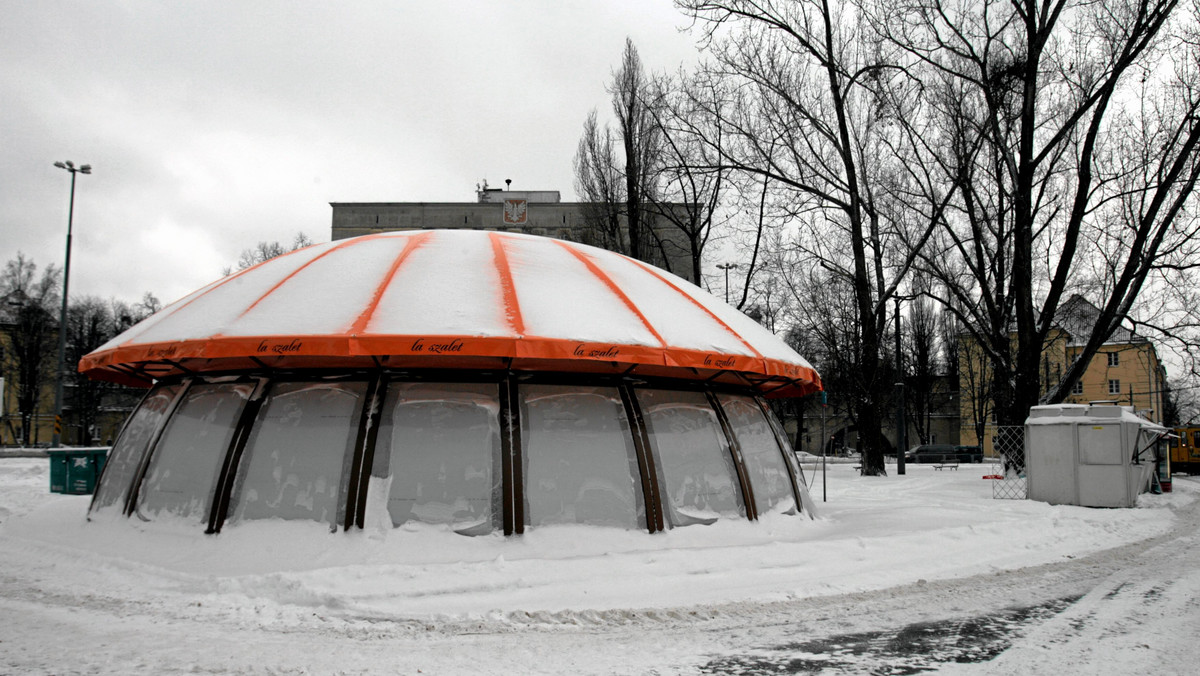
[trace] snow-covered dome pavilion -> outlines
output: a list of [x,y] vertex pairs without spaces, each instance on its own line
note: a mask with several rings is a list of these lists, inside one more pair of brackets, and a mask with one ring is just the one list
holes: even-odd
[[375,523],[429,523],[466,534],[523,533],[525,528],[560,523],[600,524],[648,531],[807,510],[807,490],[785,435],[763,398],[798,397],[820,389],[820,378],[809,363],[766,329],[692,284],[647,264],[604,250],[559,240],[500,232],[441,230],[385,233],[310,246],[223,278],[165,308],[85,357],[78,368],[90,377],[151,387],[116,439],[92,503],[91,513],[188,522],[213,533],[251,519],[309,520],[347,529]]

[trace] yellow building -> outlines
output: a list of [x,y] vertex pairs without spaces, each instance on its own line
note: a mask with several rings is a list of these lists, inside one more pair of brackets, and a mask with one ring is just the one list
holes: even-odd
[[[0,447],[44,447],[51,443],[54,430],[54,412],[53,408],[57,371],[53,351],[45,360],[35,410],[28,414],[28,435],[24,432],[26,425],[19,404],[20,376],[12,343],[12,326],[0,322]],[[60,441],[64,446],[102,444],[108,445],[116,437],[132,409],[145,392],[144,390],[105,383],[97,384],[92,394],[92,405],[86,415],[75,409],[75,402],[82,400],[76,389],[77,376],[73,374],[65,384],[62,434]],[[48,339],[51,351],[57,343],[57,333],[51,332]],[[89,421],[85,428],[84,419]]]
[[[53,432],[54,363],[48,355],[43,366],[44,378],[38,390],[36,410],[29,415],[29,438],[24,440],[22,433],[25,423],[18,404],[20,378],[12,336],[13,326],[0,322],[0,446],[21,445],[31,445],[50,442]],[[47,343],[52,346],[57,343]]]
[[[1068,397],[1066,403],[1112,402],[1131,407],[1138,415],[1161,424],[1165,410],[1164,395],[1167,374],[1154,346],[1149,340],[1121,327],[1098,350]],[[982,445],[986,454],[994,455],[995,422],[990,400],[990,371],[981,349],[970,338],[960,338],[959,353],[959,381],[961,428],[960,438],[963,445]],[[1080,354],[1099,310],[1082,296],[1074,295],[1060,307],[1055,327],[1051,331],[1043,351],[1041,381],[1044,394],[1061,379],[1067,368]],[[1012,339],[1014,350],[1016,339],[1015,334]]]

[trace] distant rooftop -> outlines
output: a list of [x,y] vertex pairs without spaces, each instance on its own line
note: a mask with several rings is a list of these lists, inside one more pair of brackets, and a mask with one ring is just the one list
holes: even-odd
[[[489,187],[486,180],[476,186],[477,202],[482,203],[501,203],[505,201],[514,199],[527,201],[529,203],[561,203],[560,191],[515,191],[507,189],[493,188]],[[511,180],[506,180],[506,184],[510,184]]]
[[[1070,344],[1075,345],[1084,345],[1093,326],[1096,322],[1101,311],[1092,303],[1079,294],[1074,294],[1060,306],[1056,318],[1056,323],[1071,335]],[[1105,344],[1128,343],[1142,343],[1147,342],[1146,338],[1140,336],[1128,328],[1118,327],[1108,339]]]

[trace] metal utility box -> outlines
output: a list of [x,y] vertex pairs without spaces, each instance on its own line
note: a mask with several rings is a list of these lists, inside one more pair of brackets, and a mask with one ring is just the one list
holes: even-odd
[[93,493],[107,458],[108,447],[91,448],[54,449],[47,451],[50,461],[50,492],[77,495],[87,495]]
[[1148,489],[1156,466],[1157,440],[1168,430],[1136,415],[1125,407],[1107,404],[1034,406],[1025,425],[1025,455],[1028,498],[1049,503],[1095,507],[1133,507],[1140,493]]

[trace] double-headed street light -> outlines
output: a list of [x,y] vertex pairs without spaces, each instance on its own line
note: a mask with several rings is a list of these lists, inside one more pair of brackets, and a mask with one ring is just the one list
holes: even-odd
[[60,444],[63,425],[62,416],[66,370],[65,357],[67,325],[69,279],[75,182],[77,173],[91,174],[91,166],[86,164],[77,167],[70,161],[55,162],[53,166],[69,171],[71,175],[71,185],[66,244],[62,301],[58,334],[59,339],[58,350],[58,372],[56,384],[54,409],[55,415],[51,447],[58,448]]
[[718,264],[715,266],[725,272],[725,301],[728,305],[729,299],[729,270],[737,268],[739,266],[734,263],[726,263],[722,264]]

